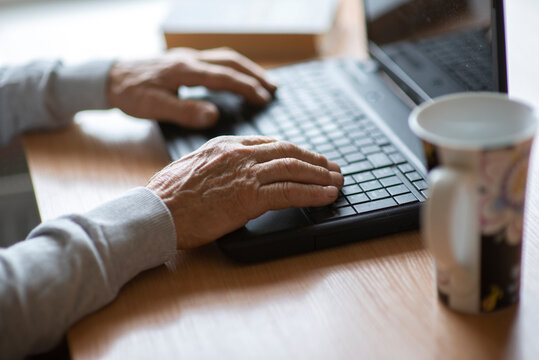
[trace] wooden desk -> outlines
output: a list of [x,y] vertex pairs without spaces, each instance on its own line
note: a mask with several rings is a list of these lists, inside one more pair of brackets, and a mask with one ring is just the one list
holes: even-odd
[[[453,359],[537,358],[539,354],[536,330],[539,323],[539,187],[531,186],[526,221],[521,305],[491,315],[475,316],[458,315],[445,308],[436,300],[431,257],[423,248],[417,231],[263,264],[242,266],[229,261],[212,245],[179,254],[165,266],[143,273],[123,288],[116,301],[102,310],[80,321],[69,331],[69,344],[74,359],[114,358],[121,359],[151,358],[194,359],[423,359]],[[115,111],[82,113],[77,116],[75,125],[61,132],[25,136],[25,144],[41,214],[45,220],[70,211],[84,211],[134,186],[143,185],[152,174],[169,161],[155,123],[131,119]],[[533,16],[539,8],[532,0],[512,0],[508,10],[509,30],[511,93],[539,105],[539,94],[530,83],[530,77],[539,81],[539,72],[525,72],[532,67],[523,55],[535,55],[525,45],[523,35],[535,26]],[[343,12],[343,28],[353,32],[354,10]],[[531,184],[538,184],[539,168],[535,154],[531,171]],[[349,10],[358,6],[353,0],[345,0]],[[341,51],[347,52],[351,40],[342,45]]]

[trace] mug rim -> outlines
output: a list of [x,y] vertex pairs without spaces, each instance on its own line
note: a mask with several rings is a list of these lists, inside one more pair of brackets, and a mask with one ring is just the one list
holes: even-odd
[[[509,97],[508,94],[491,92],[460,92],[441,96],[431,99],[415,107],[410,114],[408,124],[413,133],[421,139],[429,142],[434,145],[452,148],[471,150],[513,145],[524,141],[533,137],[536,131],[538,120],[534,108],[528,104],[520,100],[516,100]],[[518,136],[512,135],[487,144],[472,144],[468,141],[446,137],[434,133],[424,129],[418,122],[418,118],[421,113],[434,106],[464,98],[473,98],[502,100],[519,106],[528,111],[535,119],[534,124],[521,131]]]

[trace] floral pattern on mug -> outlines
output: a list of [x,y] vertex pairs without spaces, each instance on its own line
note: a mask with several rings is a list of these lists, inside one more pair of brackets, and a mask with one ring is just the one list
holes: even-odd
[[486,235],[500,234],[498,241],[506,241],[508,245],[516,245],[520,243],[522,238],[523,213],[525,193],[525,187],[527,179],[528,156],[532,142],[527,142],[517,147],[485,152],[482,157],[480,169],[480,180],[481,194],[479,199],[480,207],[481,232]]

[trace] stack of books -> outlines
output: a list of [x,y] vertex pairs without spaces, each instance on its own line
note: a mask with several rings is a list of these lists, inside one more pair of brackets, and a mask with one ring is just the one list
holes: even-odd
[[168,48],[181,47],[191,47],[197,49],[205,49],[226,46],[233,48],[243,54],[256,60],[278,60],[307,58],[317,56],[323,37],[329,33],[333,26],[339,2],[338,0],[179,0],[173,3],[162,27]]

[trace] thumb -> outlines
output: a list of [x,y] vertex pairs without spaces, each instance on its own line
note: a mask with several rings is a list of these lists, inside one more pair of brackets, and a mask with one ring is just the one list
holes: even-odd
[[180,99],[175,95],[162,91],[153,93],[152,106],[155,114],[153,117],[161,121],[171,122],[188,128],[199,129],[207,128],[213,126],[217,121],[219,114],[217,107],[213,104],[206,101],[191,99]]

